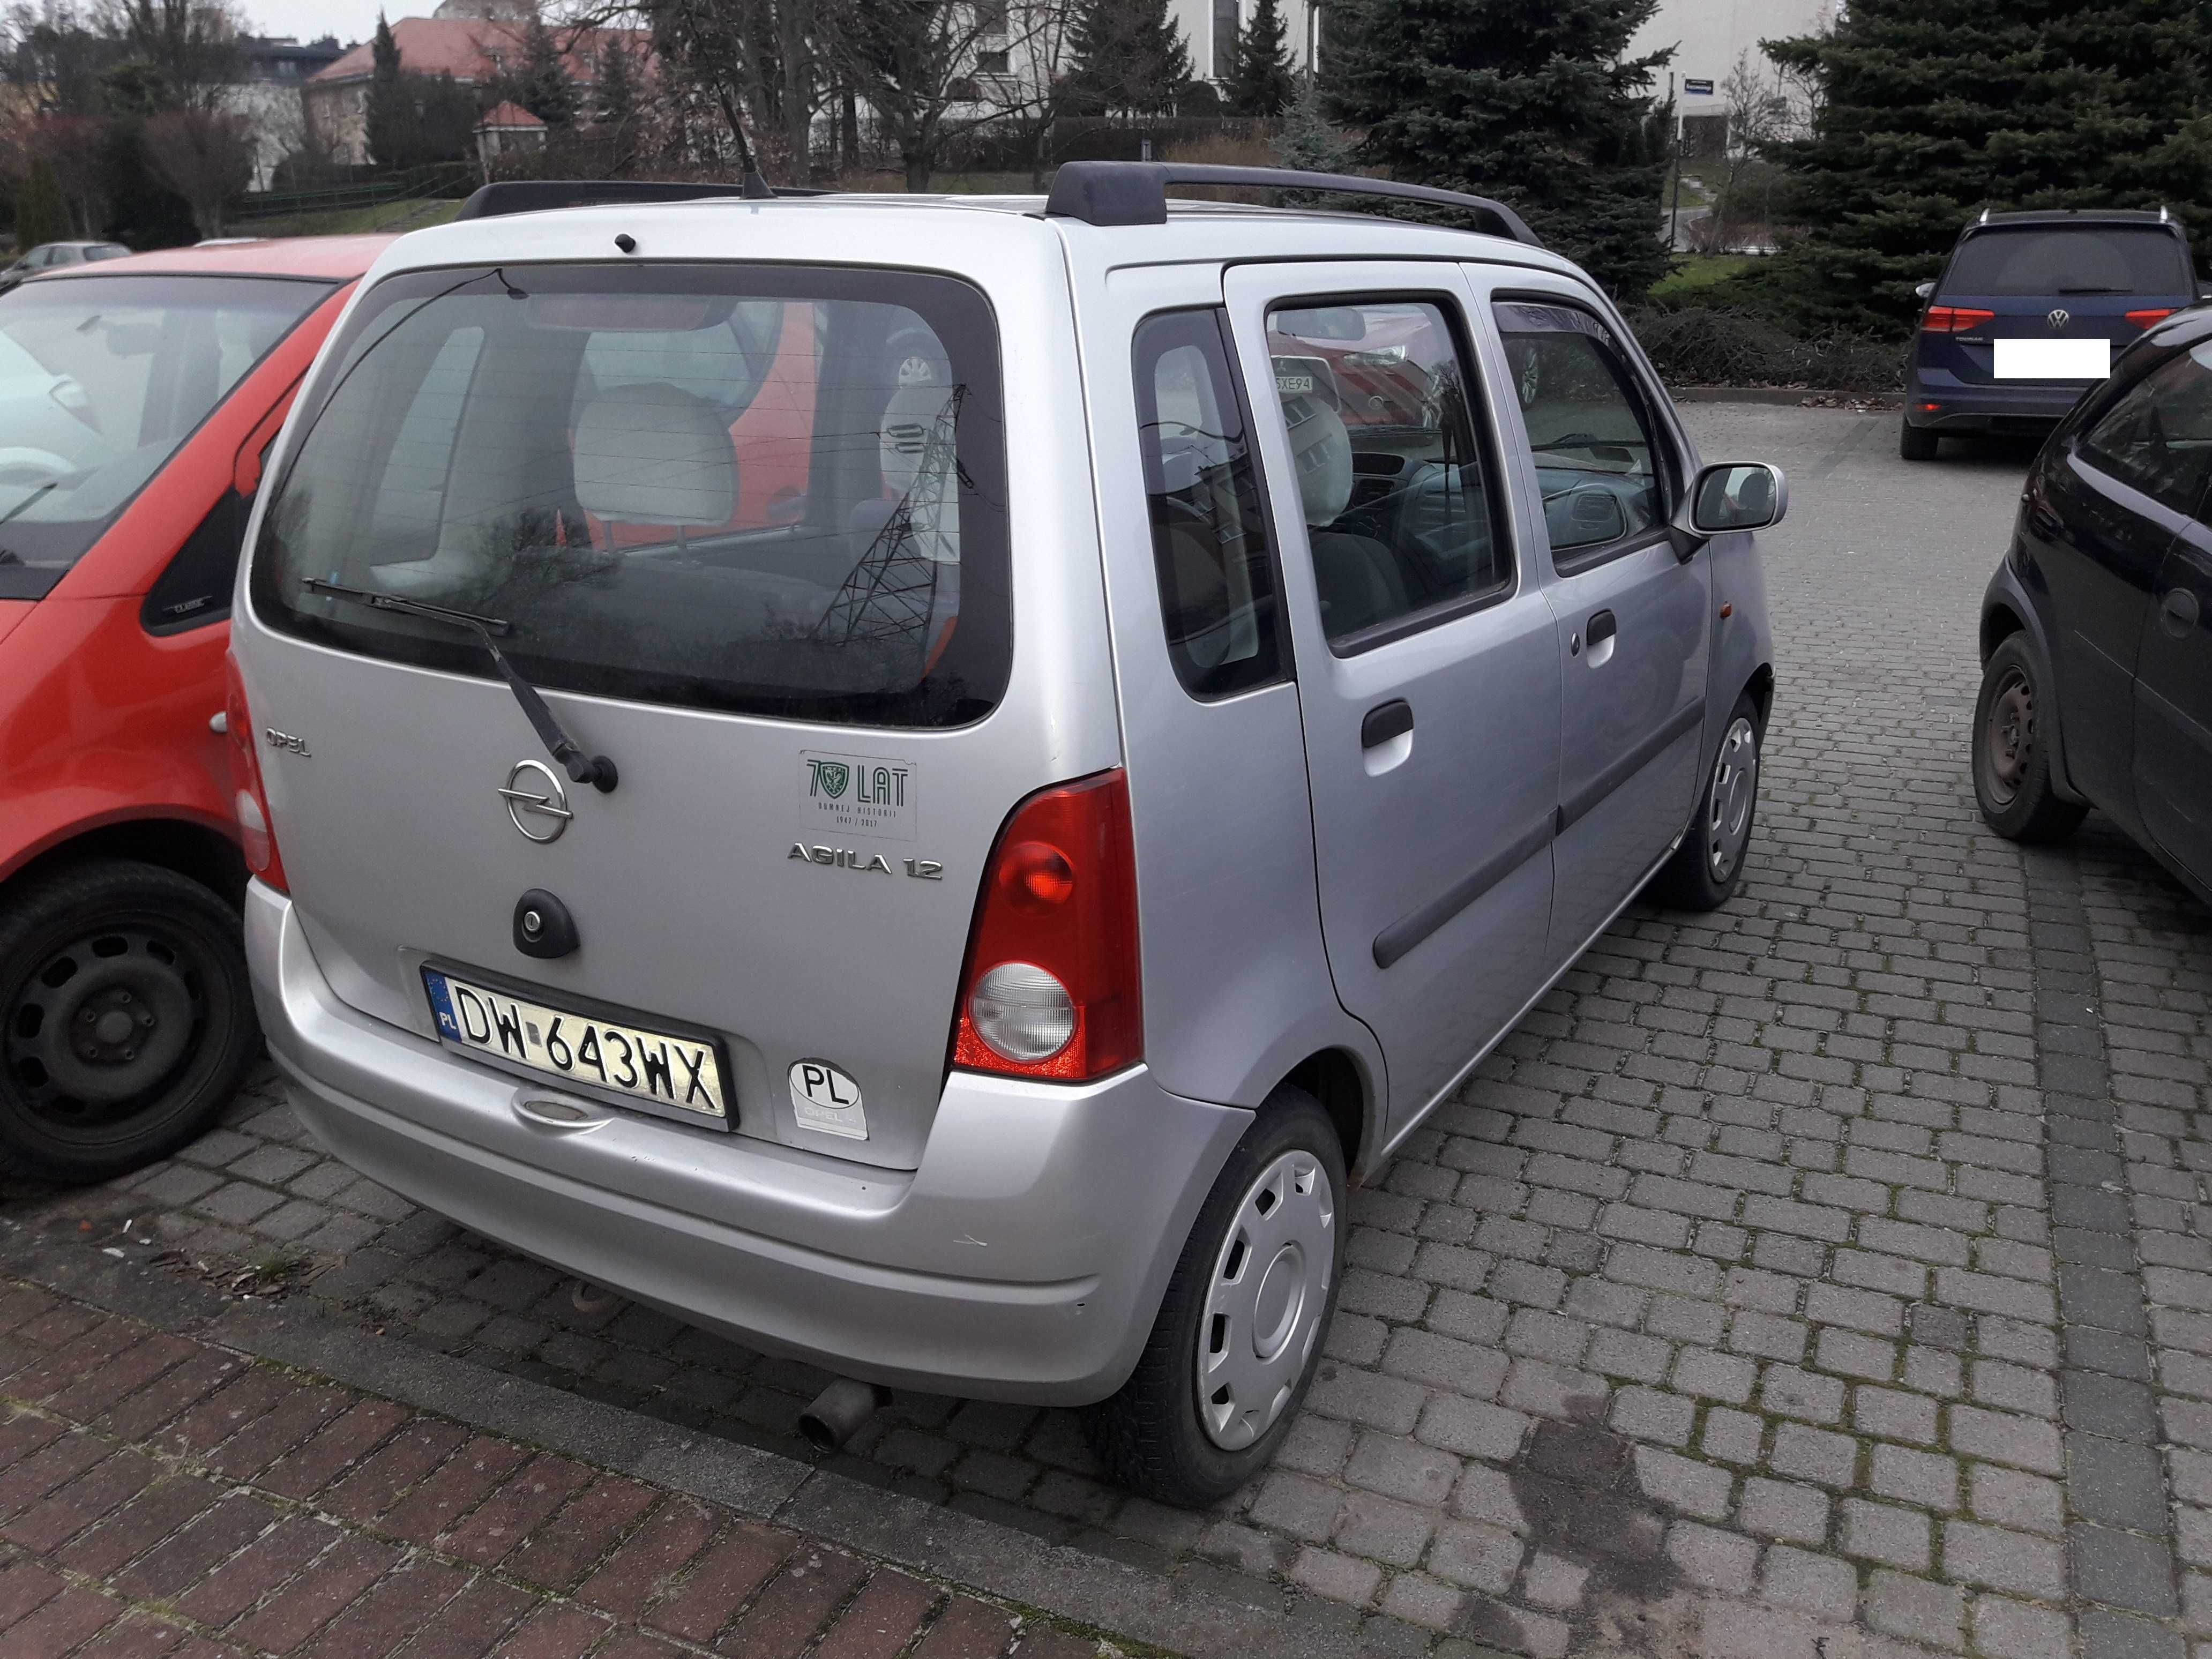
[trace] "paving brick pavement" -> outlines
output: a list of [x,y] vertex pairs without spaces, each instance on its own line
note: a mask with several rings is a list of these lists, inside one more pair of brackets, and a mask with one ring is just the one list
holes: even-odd
[[30,1286],[0,1282],[0,1648],[12,1659],[670,1659],[717,1654],[765,1659],[1095,1659],[1101,1640],[675,1492],[76,1304]]
[[[1911,468],[1894,459],[1893,416],[1707,404],[1686,411],[1708,454],[1771,456],[1791,472],[1793,514],[1768,549],[1781,679],[1746,885],[1730,908],[1707,918],[1632,908],[1351,1207],[1350,1268],[1325,1367],[1273,1471],[1212,1512],[1169,1511],[1102,1485],[1070,1413],[903,1395],[827,1468],[1249,1602],[1334,1615],[1349,1650],[1833,1658],[1933,1650],[2008,1659],[2212,1659],[2212,1160],[2198,1129],[2212,1101],[2212,921],[2140,854],[2095,823],[2069,848],[2026,856],[1978,823],[1966,769],[1978,597],[2008,531],[2025,455],[2013,451]],[[15,1198],[14,1212],[130,1255],[262,1265],[331,1316],[714,1435],[803,1457],[796,1413],[824,1379],[628,1304],[580,1305],[572,1285],[355,1178],[307,1143],[264,1075],[213,1133],[176,1160],[104,1192]]]

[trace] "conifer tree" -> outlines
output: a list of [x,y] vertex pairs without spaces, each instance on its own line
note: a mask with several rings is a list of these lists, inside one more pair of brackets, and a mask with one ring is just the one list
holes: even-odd
[[372,74],[365,113],[365,135],[369,158],[380,168],[399,168],[411,164],[415,153],[416,111],[397,42],[384,14],[380,13],[372,46]]
[[1352,168],[1356,147],[1328,118],[1318,81],[1310,73],[1297,76],[1295,93],[1285,108],[1282,131],[1274,145],[1276,157],[1282,166],[1310,172],[1343,173]]
[[1817,87],[1821,96],[1809,135],[1780,147],[1807,237],[1761,275],[1779,311],[1804,330],[1900,331],[1917,307],[1913,284],[1937,273],[1960,228],[1981,211],[2075,206],[2169,208],[2186,222],[2199,246],[2212,231],[2212,125],[2200,7],[2190,0],[1854,0],[1831,34],[1766,43],[1771,57]]
[[542,17],[533,15],[523,27],[521,63],[504,81],[501,94],[552,127],[570,125],[577,116],[578,100],[577,89],[568,76],[563,50]]
[[1071,39],[1069,78],[1074,107],[1083,113],[1154,115],[1171,113],[1193,74],[1188,49],[1169,9],[1169,0],[1089,0],[1076,18]]
[[1286,40],[1285,24],[1277,0],[1256,0],[1251,15],[1238,31],[1232,73],[1223,92],[1232,112],[1239,116],[1269,118],[1281,114],[1297,93],[1297,80]]
[[1654,71],[1671,59],[1671,49],[1631,58],[1628,43],[1657,8],[1650,0],[1345,0],[1330,15],[1332,49],[1326,60],[1337,113],[1364,132],[1363,158],[1395,179],[1492,196],[1517,209],[1547,244],[1579,262],[1618,296],[1638,296],[1665,270],[1666,253],[1658,232],[1668,157],[1650,96]]

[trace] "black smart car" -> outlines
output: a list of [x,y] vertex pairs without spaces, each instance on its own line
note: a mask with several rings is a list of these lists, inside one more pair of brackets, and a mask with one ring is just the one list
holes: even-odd
[[1980,631],[1984,669],[1973,728],[1972,774],[1982,816],[2002,835],[2020,841],[2051,841],[2071,832],[2091,804],[2104,811],[2209,902],[2212,902],[2212,307],[2159,323],[2120,356],[2109,380],[2082,398],[2048,440],[2027,477],[2012,545],[1985,592]]
[[1940,277],[1917,289],[1923,304],[1907,362],[1899,448],[1904,459],[1933,459],[1943,434],[2044,432],[2065,414],[2087,388],[2107,377],[2113,356],[2173,312],[2201,298],[2185,233],[2177,219],[2160,211],[2087,210],[1985,214],[1961,232]]

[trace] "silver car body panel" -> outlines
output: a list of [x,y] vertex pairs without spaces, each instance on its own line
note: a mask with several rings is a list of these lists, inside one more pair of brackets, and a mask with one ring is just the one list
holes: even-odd
[[[550,1265],[757,1346],[890,1385],[1048,1403],[1079,1403],[1112,1393],[1133,1367],[1197,1207],[1252,1115],[1170,1095],[1139,1066],[1089,1086],[1046,1091],[959,1073],[948,1084],[921,1168],[896,1173],[739,1138],[670,1133],[663,1124],[456,1061],[432,1041],[349,1006],[324,977],[295,904],[257,881],[249,890],[246,925],[264,1030],[297,1108],[317,1138],[371,1178]],[[574,1115],[563,1123],[521,1109],[549,1099]],[[1191,1171],[1190,1180],[1161,1180],[1162,1169]]]
[[[1037,216],[1034,202],[894,198],[588,208],[457,224],[401,239],[361,284],[421,267],[609,258],[618,232],[653,260],[757,259],[936,270],[973,283],[996,312],[1004,380],[1013,582],[1012,678],[992,714],[948,731],[810,725],[550,692],[562,722],[623,768],[616,794],[570,792],[577,819],[549,845],[518,835],[495,790],[537,745],[497,682],[352,655],[271,632],[240,592],[233,636],[254,714],[311,750],[264,750],[264,775],[293,897],[254,886],[247,939],[264,1027],[307,1125],[346,1159],[396,1190],[525,1253],[749,1342],[881,1382],[991,1398],[1075,1403],[1111,1392],[1135,1362],[1189,1226],[1253,1111],[1293,1067],[1323,1050],[1348,1056],[1365,1097],[1354,1171],[1368,1176],[1570,965],[1553,923],[1550,844],[1388,970],[1374,968],[1373,933],[1504,844],[1510,804],[1559,796],[1565,668],[1533,474],[1510,396],[1485,397],[1510,495],[1518,578],[1509,599],[1348,659],[1329,653],[1267,383],[1261,318],[1268,295],[1408,286],[1454,296],[1486,382],[1506,385],[1487,289],[1551,288],[1597,310],[1657,387],[1611,306],[1564,259],[1532,246],[1393,221],[1190,204],[1162,226],[1107,228]],[[1116,765],[1127,769],[1136,852],[1146,1024],[1144,1063],[1079,1088],[946,1071],[947,1031],[982,864],[1008,810],[1034,789]],[[1185,694],[1167,660],[1132,398],[1131,331],[1154,310],[1227,306],[1274,513],[1294,678],[1211,703]],[[738,1071],[739,1133],[672,1124],[459,1055],[438,1045],[417,972],[426,956],[717,1032]],[[793,862],[771,791],[810,748],[915,760],[927,793],[916,854],[944,863],[938,884]],[[1678,687],[1705,681],[1701,777],[1737,693],[1771,658],[1753,537],[1718,537],[1695,559],[1707,605],[1733,599],[1736,617],[1677,663]],[[831,1059],[867,1090],[870,1139],[834,1143],[798,1127],[782,1082],[790,1059]],[[1595,872],[1579,945],[1626,904],[1687,820],[1670,794]],[[1481,754],[1485,767],[1368,777],[1358,745],[1359,714],[1409,686],[1419,757]],[[508,935],[515,896],[539,884],[569,900],[588,947],[567,961],[521,961]],[[315,398],[311,379],[271,456],[279,479]],[[1659,412],[1687,472],[1697,455],[1661,396]],[[1335,945],[1331,891],[1362,908]]]

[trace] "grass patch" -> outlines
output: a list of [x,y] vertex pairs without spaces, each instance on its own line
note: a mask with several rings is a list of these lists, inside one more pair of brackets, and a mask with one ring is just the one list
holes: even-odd
[[1761,262],[1756,256],[1733,254],[1698,255],[1676,255],[1667,275],[1650,289],[1650,298],[1660,302],[1698,294],[1737,277]]
[[450,222],[464,204],[459,199],[433,198],[388,202],[365,207],[254,219],[228,227],[225,234],[270,238],[403,232]]

